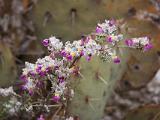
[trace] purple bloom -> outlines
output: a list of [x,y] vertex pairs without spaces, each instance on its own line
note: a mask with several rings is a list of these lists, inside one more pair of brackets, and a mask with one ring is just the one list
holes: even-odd
[[59,68],[59,66],[55,66],[54,69],[54,70],[58,70]]
[[46,72],[44,71],[40,71],[39,74],[42,78],[43,77],[46,75]]
[[147,51],[153,48],[153,46],[150,42],[148,45],[147,43],[144,47],[144,51]]
[[84,35],[81,40],[81,45],[82,47],[85,43],[85,41],[86,37]]
[[30,96],[33,96],[34,94],[33,90],[29,89],[31,90],[28,90]]
[[82,50],[80,53],[80,56],[83,56],[84,54],[84,52]]
[[132,39],[127,39],[126,41],[125,39],[125,44],[130,47],[134,45],[134,44]]
[[59,102],[60,98],[60,96],[53,96],[52,99],[54,102]]
[[27,90],[27,89],[24,84],[23,86],[22,84],[21,89],[24,90],[22,91]]
[[96,33],[104,33],[103,29],[101,27],[97,26],[96,29]]
[[151,41],[151,37],[150,36],[146,36],[146,38],[150,41]]
[[62,76],[63,77],[58,77],[59,82],[62,83],[64,82],[64,77]]
[[61,50],[61,55],[64,57],[68,56],[67,55],[67,53],[63,50],[62,52]]
[[39,63],[36,69],[36,72],[39,73],[41,72],[42,65],[40,64]]
[[87,56],[86,59],[88,61],[92,60],[91,59],[91,56]]
[[116,21],[113,19],[109,21],[109,26],[112,27],[115,23]]
[[20,80],[24,81],[22,82],[27,82],[27,76],[25,75],[21,75],[20,78]]
[[91,38],[87,36],[88,37],[83,37],[81,40],[81,46],[83,46],[87,43],[88,43]]
[[117,64],[120,63],[120,59],[117,57],[113,59],[113,62]]
[[44,116],[42,115],[41,114],[39,118],[36,119],[39,120],[45,120]]
[[73,58],[72,55],[68,55],[67,58],[68,61],[72,61]]
[[37,87],[42,88],[44,84],[44,82],[42,81],[38,81],[36,84]]
[[110,36],[106,38],[106,41],[110,43],[114,42],[113,41],[112,37]]
[[85,43],[88,43],[89,42],[91,38],[87,36],[85,40]]
[[34,77],[35,77],[36,73],[32,71],[30,71],[29,74]]
[[49,39],[44,39],[42,42],[42,43],[46,48],[49,44]]
[[51,71],[51,67],[47,67],[46,70],[47,74],[48,73]]
[[85,43],[85,42],[82,38],[81,40],[81,45],[82,47]]
[[31,97],[34,93],[33,92],[33,90],[29,89],[24,85],[22,85],[21,89],[24,91],[28,91],[28,92]]

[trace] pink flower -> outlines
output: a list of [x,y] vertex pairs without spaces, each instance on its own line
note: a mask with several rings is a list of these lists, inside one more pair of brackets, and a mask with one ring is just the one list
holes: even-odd
[[91,59],[91,56],[87,56],[86,59],[88,61],[92,60]]
[[21,90],[23,90],[23,91],[28,89],[23,85],[21,85]]
[[44,39],[42,42],[42,43],[46,48],[49,44],[49,39]]
[[97,26],[96,29],[96,33],[104,33],[103,29],[101,27]]
[[58,77],[59,82],[62,83],[63,83],[65,78],[62,76],[60,77]]
[[114,24],[115,26],[116,21],[113,19],[109,21],[109,25],[111,28]]
[[120,58],[117,57],[113,59],[113,62],[117,64],[120,63]]
[[33,96],[34,94],[33,90],[31,89],[28,90],[30,96]]
[[27,81],[27,75],[22,75],[20,76],[20,80],[21,80],[26,83]]
[[147,51],[153,48],[153,45],[150,43],[146,44],[144,47],[144,51]]
[[59,102],[60,98],[60,96],[53,96],[52,99],[54,102]]
[[130,47],[134,45],[134,44],[132,40],[133,39],[127,39],[126,41],[125,39],[125,44]]
[[46,76],[46,71],[41,71],[40,70],[39,75],[42,77]]
[[35,77],[36,73],[32,71],[30,71],[29,74],[30,75],[33,77]]
[[80,53],[80,56],[83,56],[84,54],[84,52],[82,50]]
[[40,73],[42,68],[42,65],[40,64],[38,64],[36,70],[37,73]]
[[61,55],[64,57],[68,56],[67,55],[67,53],[63,50],[62,52],[61,50]]
[[42,115],[41,114],[39,118],[36,119],[39,120],[45,120],[44,116]]
[[113,41],[112,37],[110,36],[109,35],[106,39],[107,42],[112,43]]
[[73,59],[72,55],[68,55],[67,58],[68,61],[72,61]]

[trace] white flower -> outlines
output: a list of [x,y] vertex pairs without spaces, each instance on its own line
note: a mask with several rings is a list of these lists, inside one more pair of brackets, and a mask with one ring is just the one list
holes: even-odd
[[101,48],[101,46],[94,41],[95,40],[90,39],[83,49],[85,57],[86,56],[89,54],[93,55],[98,54],[98,52]]
[[97,25],[102,28],[102,29],[105,33],[111,35],[109,34],[113,34],[113,32],[117,30],[116,24],[115,26],[114,23],[111,27],[109,23],[111,22],[109,20],[105,20],[105,23],[99,24]]
[[75,94],[73,89],[71,89],[71,96],[73,99],[74,95]]
[[24,109],[28,112],[31,112],[33,110],[33,106],[32,105],[27,108]]
[[43,65],[44,68],[52,67],[55,66],[56,63],[54,62],[56,61],[49,56],[47,56],[41,59],[38,59],[36,63],[36,64],[40,64]]
[[55,89],[55,93],[58,93],[56,94],[62,95],[63,94],[65,89],[66,89],[66,82],[61,82],[63,83],[59,83],[59,85],[57,85]]
[[124,38],[122,34],[118,34],[120,35],[117,35],[117,37],[116,41],[118,42],[122,40],[124,39],[122,38]]
[[138,38],[140,39],[140,43],[145,46],[147,43],[148,45],[150,41],[149,41],[148,37],[140,37],[142,38]]
[[49,40],[50,41],[48,49],[52,51],[57,50],[61,50],[62,46],[63,48],[63,44],[64,43],[60,42],[60,40],[55,37],[50,37]]
[[0,95],[5,96],[7,96],[15,94],[14,90],[13,92],[13,87],[11,85],[11,87],[3,89],[4,88],[0,88]]
[[11,115],[13,115],[17,112],[18,112],[22,104],[22,103],[17,100],[17,98],[13,97],[9,100],[9,103],[4,104],[4,107],[9,111],[7,112]]
[[30,90],[34,89],[36,85],[33,80],[33,78],[32,80],[29,76],[27,80],[27,81],[23,87],[28,90],[30,91]]
[[44,105],[45,108],[47,112],[50,112],[49,107],[46,105]]
[[147,37],[142,37],[138,38],[134,38],[132,39],[134,44],[138,46],[140,45],[144,46],[150,43],[149,38]]
[[25,68],[21,71],[23,71],[23,75],[27,75],[29,73],[27,72],[34,71],[36,66],[34,66],[36,65],[28,62],[25,62]]
[[74,120],[74,118],[72,117],[70,117],[65,120]]

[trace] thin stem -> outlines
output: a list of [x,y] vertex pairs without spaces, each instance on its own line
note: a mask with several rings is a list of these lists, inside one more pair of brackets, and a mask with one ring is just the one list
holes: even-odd
[[77,73],[83,78],[85,78],[83,74],[82,75],[80,71]]
[[116,47],[121,48],[134,48],[135,50],[135,47],[127,46],[126,46],[121,45]]
[[52,117],[53,120],[54,120],[54,119],[58,113],[59,113],[62,108],[62,104],[57,110]]
[[21,98],[23,97],[15,93],[12,94],[17,97]]
[[[58,107],[62,105],[60,105],[47,105],[47,107]],[[34,107],[41,107],[45,106],[40,104],[38,105],[31,105]]]
[[154,116],[153,120],[158,120],[159,115],[160,117],[160,112],[159,112]]
[[80,56],[79,56],[75,58],[69,67],[70,68],[72,68],[77,61],[82,57]]

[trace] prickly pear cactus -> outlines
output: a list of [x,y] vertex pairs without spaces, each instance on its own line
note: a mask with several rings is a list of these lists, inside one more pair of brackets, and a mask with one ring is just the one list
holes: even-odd
[[16,78],[16,68],[14,60],[13,60],[14,58],[10,49],[7,45],[1,42],[0,45],[0,87],[5,87],[9,86],[15,82]]
[[140,107],[130,111],[127,115],[126,114],[125,120],[160,120],[160,106],[158,105],[145,105],[147,106]]
[[73,116],[77,116],[81,119],[79,120],[100,120],[103,115],[103,113],[107,98],[110,96],[115,85],[115,82],[121,78],[123,76],[121,76],[126,68],[126,64],[125,63],[127,59],[126,58],[127,54],[125,52],[125,54],[121,63],[122,64],[117,65],[110,63],[106,63],[101,60],[98,58],[92,58],[94,59],[89,62],[85,62],[87,61],[83,59],[80,61],[81,68],[81,72],[82,76],[81,76],[80,80],[78,79],[73,82],[76,86],[75,89],[75,95],[68,108],[69,114],[71,114]]
[[[90,33],[91,30],[93,30],[93,26],[95,25],[98,20],[106,18],[105,8],[103,6],[102,2],[96,2],[96,0],[91,1],[89,0],[65,0],[61,1],[57,0],[49,0],[45,1],[41,1],[37,2],[33,11],[34,12],[33,17],[34,15],[35,23],[36,25],[38,30],[37,33],[40,37],[40,38],[49,36],[50,35],[53,33],[54,33],[54,35],[61,37],[64,39],[72,39],[72,40],[80,38],[82,34],[86,34]],[[46,35],[47,36],[42,36],[42,35]]]
[[[124,16],[122,17],[127,17],[133,14],[135,14],[137,9],[144,9],[150,5],[149,2],[145,2],[136,0],[124,0],[122,4],[119,4],[119,0],[96,0],[92,1],[88,0],[76,0],[66,1],[68,0],[61,1],[57,1],[47,0],[45,1],[39,1],[35,6],[34,10],[35,22],[37,29],[37,34],[42,38],[46,36],[51,35],[54,31],[54,35],[61,37],[63,39],[75,39],[79,38],[80,32],[86,34],[92,30],[96,22],[105,18],[110,17],[114,17],[118,18]],[[120,80],[123,74],[125,74],[126,66],[125,59],[121,65],[113,66],[112,64],[102,63],[98,58],[88,63],[84,62],[84,60],[80,61],[81,69],[82,74],[80,79],[74,79],[73,86],[77,85],[75,88],[75,96],[71,102],[68,107],[68,113],[72,116],[77,116],[83,120],[99,120],[103,115],[104,106],[107,99],[111,92],[114,87],[115,80]],[[146,26],[149,28],[152,26]],[[101,67],[105,65],[107,67]],[[134,22],[133,26],[136,24]],[[123,53],[127,55],[124,58],[128,55],[125,53]],[[143,29],[145,28],[140,28]]]
[[97,22],[102,21],[107,18],[118,18],[127,17],[128,15],[128,10],[133,11],[135,11],[131,9],[142,9],[146,8],[150,6],[150,2],[145,0],[122,0],[120,5],[119,0],[61,0],[63,1],[57,0],[39,0],[35,5],[32,16],[33,19],[37,29],[37,34],[41,39],[49,36],[53,34],[67,40],[70,39],[72,40],[80,38],[82,34],[87,34],[91,32],[89,31],[92,31],[94,27]]
[[129,28],[132,28],[130,35],[135,36],[142,36],[146,34],[146,35],[151,36],[153,40],[154,48],[150,51],[145,54],[142,53],[144,52],[139,52],[132,50],[128,50],[130,51],[129,58],[128,62],[126,63],[127,65],[127,72],[126,70],[121,80],[119,90],[120,92],[120,89],[127,90],[131,89],[140,88],[146,85],[154,76],[156,72],[159,68],[160,64],[159,63],[159,50],[160,52],[159,44],[160,46],[159,38],[159,34],[160,30],[154,25],[150,22],[144,20],[142,21],[132,18],[133,19],[128,19],[127,22]]

